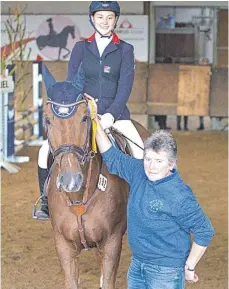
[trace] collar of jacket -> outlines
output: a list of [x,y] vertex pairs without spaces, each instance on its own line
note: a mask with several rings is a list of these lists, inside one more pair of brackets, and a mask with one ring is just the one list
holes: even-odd
[[[121,43],[120,42],[120,40],[116,33],[113,33],[112,39],[112,43],[117,44]],[[91,42],[95,40],[95,32],[94,34],[90,36],[87,40],[89,42]]]

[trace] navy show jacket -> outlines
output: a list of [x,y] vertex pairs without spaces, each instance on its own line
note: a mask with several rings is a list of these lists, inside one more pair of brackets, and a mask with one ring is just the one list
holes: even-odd
[[114,116],[115,120],[123,120],[130,119],[130,114],[126,104],[129,98],[132,89],[134,78],[134,50],[132,45],[120,40],[116,34],[114,33],[112,37],[112,41],[106,47],[101,57],[98,50],[94,33],[89,39],[77,42],[72,51],[68,67],[68,73],[67,80],[72,82],[81,64],[84,72],[84,86],[83,91],[98,100],[98,114],[110,113]]

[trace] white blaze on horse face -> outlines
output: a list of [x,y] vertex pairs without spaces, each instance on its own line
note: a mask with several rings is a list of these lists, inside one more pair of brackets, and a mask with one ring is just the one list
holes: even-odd
[[96,29],[103,35],[105,36],[109,36],[113,30],[116,22],[116,17],[114,12],[110,11],[98,11],[92,16],[92,20],[94,24]]
[[161,179],[162,179],[171,174],[171,170],[175,167],[175,163],[171,164],[168,159],[167,154],[168,153],[162,150],[157,152],[156,152],[151,149],[147,149],[145,152],[144,159],[144,169],[147,176],[150,181],[157,181]]
[[75,154],[71,153],[65,155],[63,155],[61,159],[60,168],[60,172],[58,176],[58,183],[64,191],[69,192],[77,192],[81,189],[83,182],[83,176],[79,162]]

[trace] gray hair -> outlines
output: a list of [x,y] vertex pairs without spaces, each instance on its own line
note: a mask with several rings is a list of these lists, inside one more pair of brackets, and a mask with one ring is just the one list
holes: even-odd
[[163,130],[156,130],[144,143],[144,151],[150,149],[156,152],[163,151],[165,151],[167,154],[168,159],[170,163],[176,162],[177,160],[177,146],[176,141],[172,135],[172,134],[167,131]]

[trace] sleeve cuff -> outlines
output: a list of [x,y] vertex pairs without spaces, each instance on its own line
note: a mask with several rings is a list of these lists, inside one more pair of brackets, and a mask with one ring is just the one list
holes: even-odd
[[115,153],[117,149],[113,146],[111,146],[107,151],[101,154],[103,159],[105,160],[109,159],[110,156]]
[[200,246],[207,247],[211,241],[213,237],[213,234],[210,239],[204,239],[194,238],[194,242],[198,245]]

